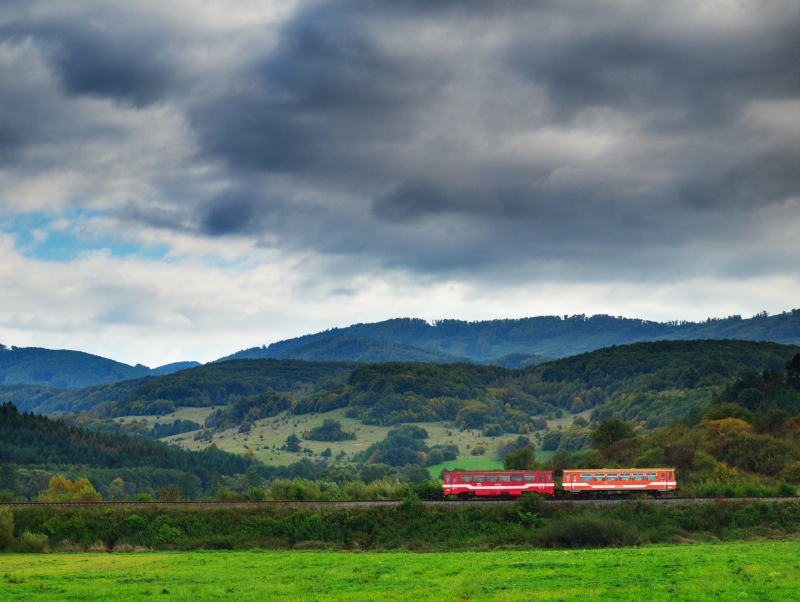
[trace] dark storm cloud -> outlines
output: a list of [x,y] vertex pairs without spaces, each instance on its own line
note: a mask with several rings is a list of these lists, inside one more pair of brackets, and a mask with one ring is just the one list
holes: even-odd
[[94,6],[88,12],[40,19],[23,13],[0,26],[0,38],[8,40],[34,40],[48,55],[68,94],[112,98],[141,107],[160,99],[181,80],[182,73],[171,54],[171,33],[142,14],[121,7],[107,6]]
[[[274,43],[235,45],[236,34],[210,33],[197,23],[161,22],[147,6],[94,9],[44,17],[12,7],[0,21],[0,36],[40,46],[67,97],[102,97],[144,110],[158,103],[180,113],[190,126],[198,172],[216,174],[190,191],[164,185],[159,199],[133,201],[114,214],[123,221],[211,236],[244,235],[298,249],[358,255],[390,265],[432,271],[541,260],[591,264],[595,270],[624,271],[643,256],[654,265],[681,260],[675,250],[699,242],[721,250],[735,230],[740,237],[758,210],[785,205],[800,196],[797,135],[791,124],[800,111],[800,7],[797,3],[595,2],[450,2],[342,0],[301,4],[278,28]],[[197,49],[227,36],[234,40],[206,65]],[[0,128],[0,162],[6,146],[19,156],[19,142],[5,142]],[[12,134],[25,141],[27,131],[9,120]],[[166,176],[143,174],[157,190]]]

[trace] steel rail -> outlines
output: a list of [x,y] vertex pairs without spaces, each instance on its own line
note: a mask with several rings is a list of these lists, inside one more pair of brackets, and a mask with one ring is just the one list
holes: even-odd
[[[52,508],[56,509],[89,508],[193,508],[198,510],[220,508],[231,508],[252,509],[262,507],[392,507],[401,505],[403,500],[274,500],[262,501],[232,500],[230,501],[154,501],[150,502],[130,501],[76,502],[1,502],[0,508]],[[738,498],[650,498],[640,499],[634,498],[612,499],[543,499],[544,503],[550,505],[609,505],[647,503],[663,505],[684,504],[695,504],[719,502],[800,502],[798,497],[742,497]],[[457,507],[487,505],[505,505],[513,502],[515,498],[498,499],[448,500],[422,500],[421,504],[433,507]]]

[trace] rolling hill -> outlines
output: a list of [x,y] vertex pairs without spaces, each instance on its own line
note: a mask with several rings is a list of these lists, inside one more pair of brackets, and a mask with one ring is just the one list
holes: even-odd
[[[800,344],[800,309],[771,316],[762,313],[746,320],[738,316],[699,322],[659,322],[602,315],[544,316],[514,320],[498,320],[474,322],[442,320],[429,323],[423,320],[404,318],[334,329],[244,350],[217,360],[253,358],[286,358],[373,362],[382,361],[468,361],[509,365],[507,358],[520,354],[531,356],[523,365],[539,363],[544,359],[564,357],[606,347],[648,341],[706,339],[736,339],[756,341],[769,341],[786,344]],[[427,352],[434,359],[422,359]]]
[[14,384],[37,385],[65,389],[79,388],[110,383],[152,375],[163,375],[199,365],[197,362],[178,362],[152,369],[140,364],[133,366],[84,352],[65,350],[53,350],[33,347],[25,348],[0,346],[0,384]]

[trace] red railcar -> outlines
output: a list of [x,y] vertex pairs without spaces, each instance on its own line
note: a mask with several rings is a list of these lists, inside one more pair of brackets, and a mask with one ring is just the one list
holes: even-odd
[[562,488],[566,494],[587,494],[593,492],[613,494],[626,494],[643,492],[655,495],[664,492],[677,491],[674,468],[635,468],[618,469],[580,469],[564,470]]
[[444,495],[456,495],[462,499],[469,499],[473,497],[512,497],[519,496],[525,492],[532,492],[544,495],[554,495],[553,471],[524,471],[488,470],[486,471],[452,472],[444,471],[443,480]]

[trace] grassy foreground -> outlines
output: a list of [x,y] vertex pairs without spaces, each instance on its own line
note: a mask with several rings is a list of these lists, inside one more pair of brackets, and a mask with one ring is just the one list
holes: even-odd
[[800,577],[800,543],[760,541],[615,549],[507,551],[417,554],[400,552],[384,553],[289,552],[260,551],[238,552],[150,552],[119,554],[0,555],[0,600],[113,600],[117,602],[146,599],[171,600],[502,600],[721,600],[733,599],[796,600]]

